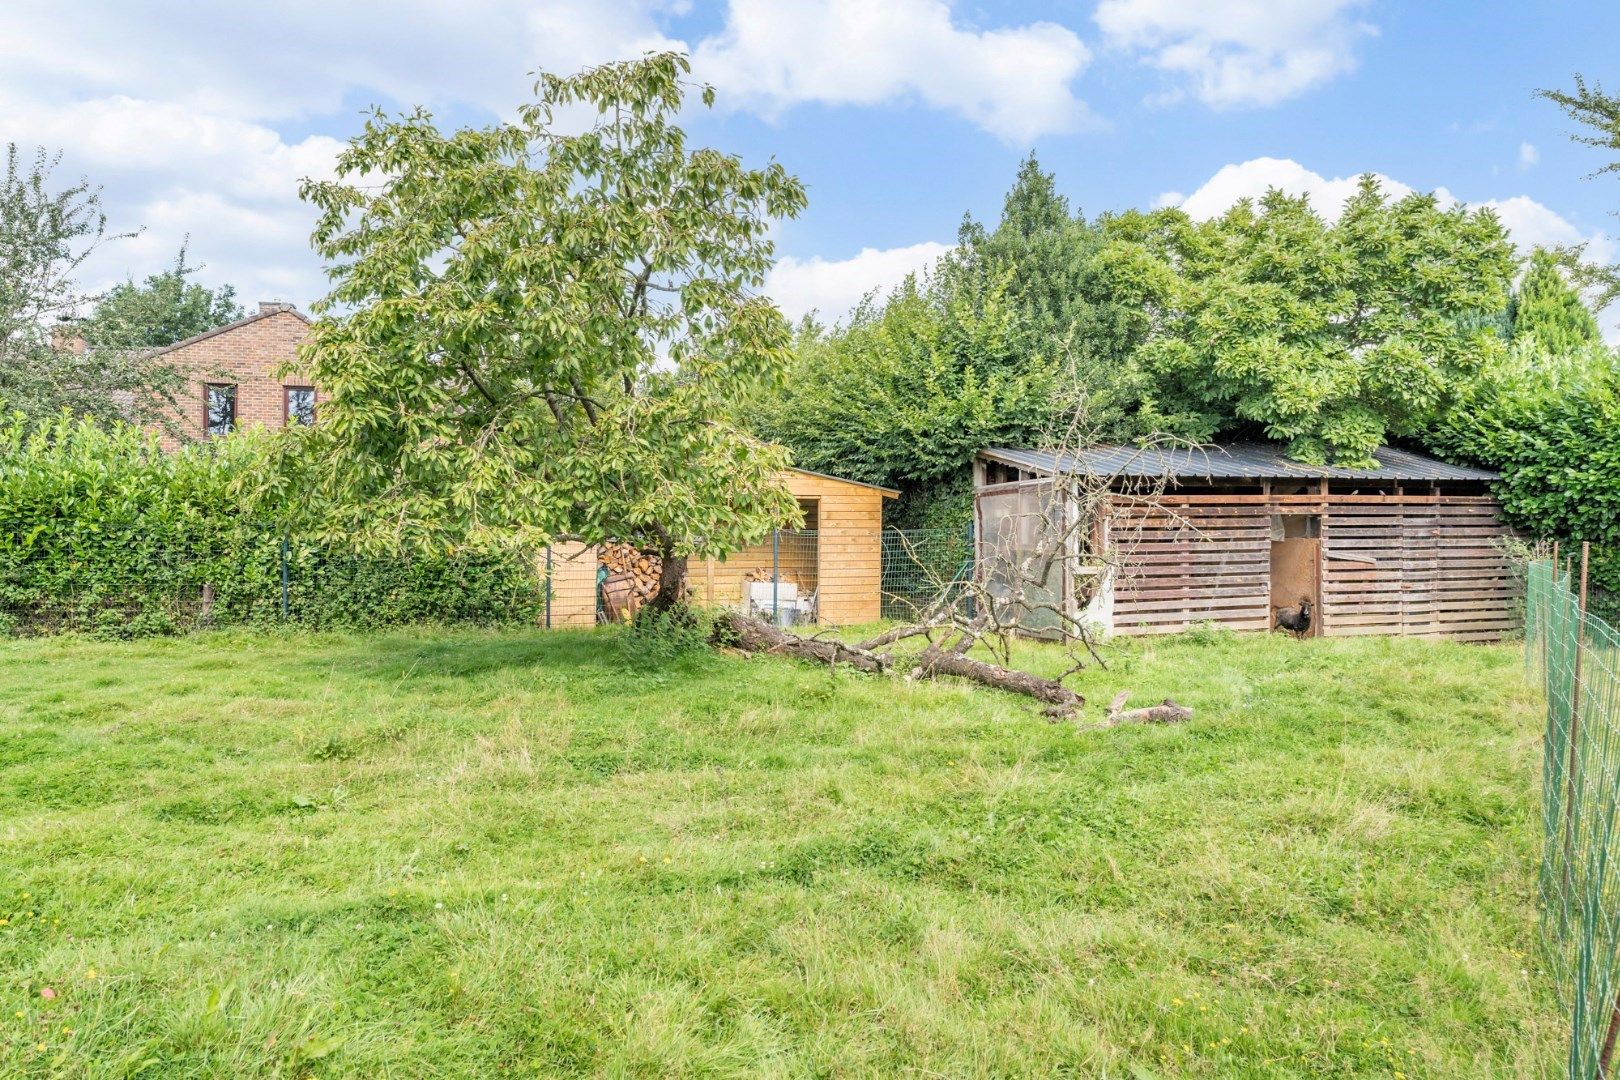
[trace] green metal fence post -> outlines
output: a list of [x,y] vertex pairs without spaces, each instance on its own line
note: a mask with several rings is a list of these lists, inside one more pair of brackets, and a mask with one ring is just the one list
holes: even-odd
[[772,535],[772,621],[773,625],[778,622],[779,600],[779,565],[780,529],[774,529]]
[[966,611],[967,619],[972,620],[976,615],[973,587],[976,571],[976,551],[974,522],[969,520],[966,530],[967,549],[966,562],[966,569],[968,588]]
[[553,549],[549,544],[546,549],[545,567],[546,571],[545,590],[545,625],[548,630],[552,627],[553,569]]
[[280,574],[280,611],[282,622],[287,621],[289,613],[289,544],[285,534],[280,540],[279,548]]

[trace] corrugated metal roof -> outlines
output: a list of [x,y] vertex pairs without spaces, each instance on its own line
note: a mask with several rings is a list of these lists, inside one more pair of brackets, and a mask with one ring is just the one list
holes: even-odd
[[1498,479],[1497,474],[1484,469],[1451,465],[1426,456],[1386,447],[1373,452],[1380,466],[1375,469],[1309,465],[1289,460],[1277,444],[1252,442],[1196,447],[1143,448],[1128,446],[1098,446],[1078,453],[1078,469],[1071,454],[1060,458],[1045,451],[993,447],[980,452],[983,457],[1038,474],[1076,471],[1105,476],[1201,478],[1206,479],[1356,479],[1394,481],[1481,481]]

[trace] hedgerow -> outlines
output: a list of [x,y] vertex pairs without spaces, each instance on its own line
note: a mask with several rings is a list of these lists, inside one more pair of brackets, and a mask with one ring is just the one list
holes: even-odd
[[[155,436],[141,430],[66,419],[33,426],[13,417],[0,423],[0,633],[87,630],[105,636],[137,636],[207,625],[291,623],[306,627],[370,627],[422,621],[531,622],[544,616],[544,588],[528,558],[482,553],[380,555],[285,534],[273,524],[273,506],[248,512],[239,481],[267,464],[264,440],[249,434],[163,453]],[[284,564],[286,612],[282,613]]]
[[1611,351],[1598,346],[1557,355],[1519,347],[1499,365],[1484,372],[1446,422],[1433,433],[1431,444],[1448,457],[1471,460],[1493,468],[1503,476],[1493,487],[1509,523],[1530,535],[1573,543],[1589,541],[1593,544],[1592,583],[1610,602],[1620,594],[1620,363]]

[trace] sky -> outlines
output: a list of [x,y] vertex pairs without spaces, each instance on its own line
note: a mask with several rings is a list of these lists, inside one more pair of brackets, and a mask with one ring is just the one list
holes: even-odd
[[[1033,151],[1074,206],[1088,213],[1177,204],[1201,218],[1273,186],[1309,194],[1320,213],[1332,217],[1363,171],[1383,176],[1392,191],[1421,190],[1497,210],[1519,246],[1587,241],[1594,256],[1620,260],[1620,178],[1591,176],[1607,159],[1570,139],[1575,126],[1535,89],[1571,87],[1575,73],[1619,88],[1620,5],[1608,0],[1444,3],[1382,0],[1113,0],[952,3],[947,0],[392,0],[388,3],[300,0],[246,4],[6,0],[0,7],[0,141],[62,153],[57,180],[99,184],[112,228],[140,234],[105,246],[83,270],[92,288],[165,269],[184,241],[206,284],[234,284],[241,301],[288,300],[305,309],[327,290],[323,269],[307,243],[315,214],[296,194],[302,177],[322,178],[371,105],[395,112],[425,105],[445,126],[482,126],[508,117],[531,96],[535,69],[565,72],[654,49],[679,48],[693,56],[693,78],[716,87],[716,107],[683,116],[692,139],[761,163],[775,158],[808,185],[809,209],[777,230],[779,261],[766,288],[788,314],[837,319],[864,295],[930,263],[951,245],[964,213],[993,223],[1019,163]],[[1620,340],[1620,311],[1607,312],[1605,333]]]

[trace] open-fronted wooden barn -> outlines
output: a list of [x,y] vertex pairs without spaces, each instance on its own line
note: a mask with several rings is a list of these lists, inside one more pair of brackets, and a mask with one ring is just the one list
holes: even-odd
[[1168,633],[1211,622],[1246,631],[1287,628],[1309,635],[1408,634],[1489,640],[1517,627],[1518,585],[1500,540],[1508,534],[1487,486],[1496,474],[1388,448],[1376,452],[1377,469],[1300,465],[1271,444],[1246,443],[1200,448],[1147,449],[1103,446],[1068,454],[1001,448],[982,450],[976,461],[976,524],[982,552],[997,534],[1011,535],[1037,492],[1054,490],[1080,476],[1120,491],[1091,528],[1076,531],[1074,543],[1090,547],[1072,563],[1107,567],[1096,582],[1069,573],[1052,590],[1105,631],[1127,634]]

